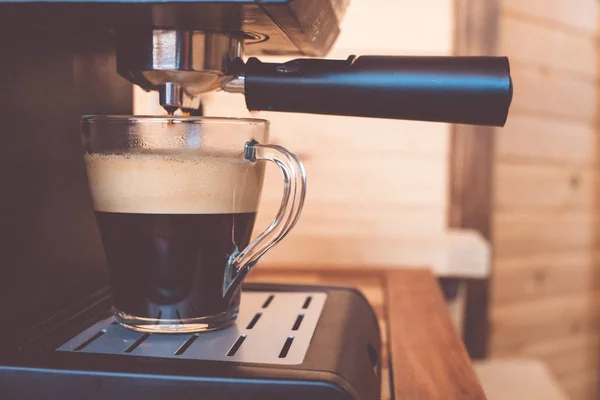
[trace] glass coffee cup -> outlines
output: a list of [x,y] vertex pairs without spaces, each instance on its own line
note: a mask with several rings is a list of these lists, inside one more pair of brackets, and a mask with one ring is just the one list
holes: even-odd
[[[85,116],[82,121],[82,133],[88,182],[109,269],[114,302],[114,313],[118,323],[137,331],[163,333],[199,332],[224,328],[235,321],[239,307],[241,282],[259,259],[291,230],[300,216],[305,196],[306,180],[303,166],[297,156],[282,147],[268,144],[268,121],[257,119],[186,117]],[[251,241],[264,175],[264,160],[278,164],[285,180],[281,206],[274,220],[264,232]]]

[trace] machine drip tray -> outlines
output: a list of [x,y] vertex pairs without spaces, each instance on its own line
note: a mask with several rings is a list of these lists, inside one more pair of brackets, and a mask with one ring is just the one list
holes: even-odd
[[287,365],[295,365],[303,362],[325,304],[327,296],[326,292],[275,292],[250,291],[242,293],[242,297],[239,315],[235,324],[223,330],[196,334],[160,334],[140,333],[125,328],[116,323],[113,317],[108,318],[94,324],[60,346],[57,351],[133,356],[189,359]]

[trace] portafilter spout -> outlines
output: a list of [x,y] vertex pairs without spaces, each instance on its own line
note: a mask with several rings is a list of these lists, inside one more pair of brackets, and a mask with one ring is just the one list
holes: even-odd
[[133,83],[148,91],[156,89],[159,93],[160,104],[171,114],[179,108],[190,109],[200,105],[199,94],[219,90],[227,81],[235,77],[233,66],[242,64],[243,42],[242,36],[232,33],[209,32],[188,30],[148,29],[118,31],[117,50],[117,67],[118,73]]

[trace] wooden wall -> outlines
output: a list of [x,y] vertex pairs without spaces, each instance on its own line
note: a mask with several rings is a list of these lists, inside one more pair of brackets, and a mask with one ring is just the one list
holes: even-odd
[[[308,178],[308,193],[302,217],[293,232],[261,261],[262,267],[287,265],[318,265],[325,267],[348,266],[352,267],[408,265],[432,266],[443,275],[455,264],[467,271],[458,271],[458,275],[470,275],[470,261],[479,275],[486,274],[488,263],[488,249],[485,240],[460,233],[448,236],[447,221],[448,195],[448,167],[450,128],[449,124],[410,122],[393,120],[265,112],[247,113],[243,96],[224,93],[212,93],[204,97],[206,116],[249,116],[269,119],[271,123],[271,141],[285,146],[299,155],[305,164]],[[349,54],[366,55],[452,55],[454,0],[399,1],[395,0],[352,0],[341,26],[342,32],[328,58],[345,59]],[[276,213],[281,197],[281,177],[275,166],[268,166],[256,231],[267,226]],[[136,113],[160,113],[155,99],[149,100],[136,91]],[[463,249],[475,248],[474,257],[467,256],[466,263]],[[280,58],[261,56],[261,60],[286,61],[289,57]]]
[[[397,265],[407,261],[407,247],[400,244],[415,238],[437,237],[445,232],[448,182],[447,175],[449,125],[376,119],[281,113],[257,112],[252,115],[271,120],[271,141],[281,144],[298,153],[305,165],[308,178],[308,193],[302,217],[291,234],[263,259],[261,266],[301,265],[342,266]],[[353,0],[342,22],[342,32],[328,58],[346,59],[349,54],[378,54],[391,55],[414,54],[450,54],[452,50],[452,0],[425,0],[417,2],[386,0]],[[276,168],[270,167],[267,172],[257,227],[266,227],[276,213],[281,197],[281,178]],[[209,115],[247,115],[243,98],[217,93],[208,97],[206,110]],[[429,244],[417,244],[412,248],[427,247],[415,256],[418,262],[428,262],[418,255],[427,253]],[[270,59],[284,61],[290,57]]]
[[499,52],[511,58],[515,90],[512,112],[506,128],[496,132],[495,193],[493,240],[494,256],[491,315],[492,329],[490,356],[531,356],[545,361],[573,400],[596,399],[600,374],[600,254],[598,250],[600,225],[598,131],[597,127],[599,62],[598,41],[600,10],[598,0],[502,0]]

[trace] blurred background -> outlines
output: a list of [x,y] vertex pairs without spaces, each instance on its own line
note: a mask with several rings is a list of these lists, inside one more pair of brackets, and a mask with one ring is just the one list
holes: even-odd
[[[510,57],[515,88],[513,106],[505,129],[385,120],[261,112],[247,113],[243,97],[216,92],[203,98],[206,116],[252,116],[271,120],[271,142],[282,144],[297,153],[306,165],[309,189],[303,216],[294,232],[262,261],[259,270],[291,268],[317,270],[411,267],[431,268],[439,277],[457,330],[461,333],[490,399],[515,398],[512,386],[528,399],[597,399],[600,368],[600,266],[598,252],[600,221],[598,191],[598,97],[600,5],[597,0],[352,0],[338,40],[329,58],[346,58],[349,54],[414,55],[504,55]],[[270,168],[265,184],[257,230],[271,221],[280,200],[280,179],[275,168]],[[136,114],[162,114],[153,95],[135,91]],[[260,57],[267,62],[278,58]]]

